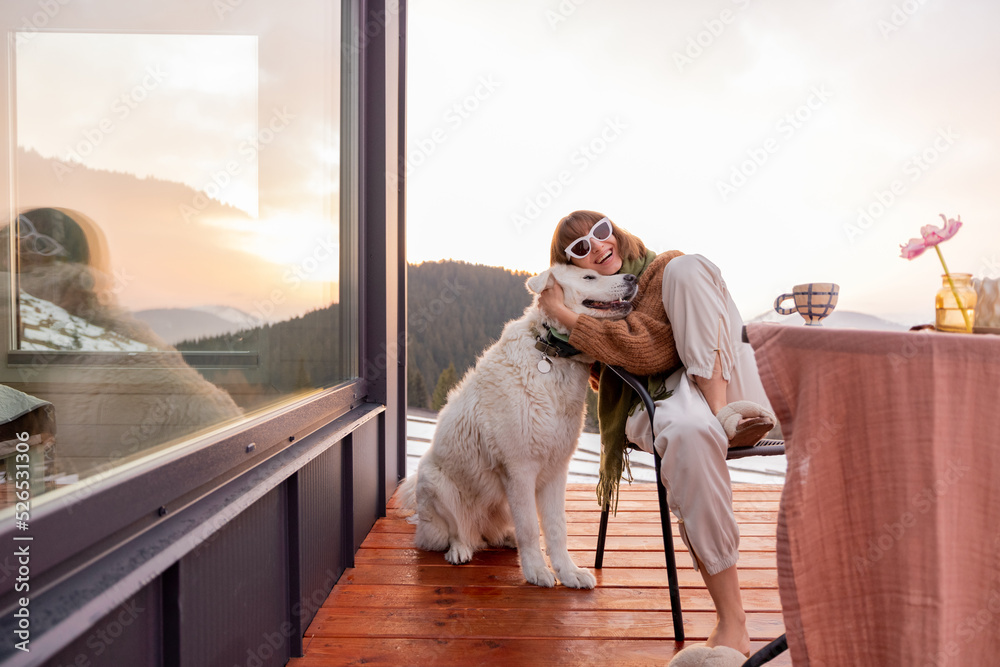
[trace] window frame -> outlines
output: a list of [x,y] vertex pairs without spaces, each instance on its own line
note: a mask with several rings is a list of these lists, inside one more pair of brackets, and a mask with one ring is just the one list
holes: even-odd
[[[361,12],[362,0],[342,0],[340,43],[340,74],[341,191],[339,217],[341,305],[347,303],[340,319],[344,372],[353,376],[333,386],[259,411],[238,421],[123,464],[32,499],[30,534],[46,538],[44,550],[33,550],[31,561],[31,595],[37,597],[92,563],[244,475],[346,415],[361,423],[386,410],[383,404],[369,402],[370,383],[362,378],[360,336],[364,268],[360,250],[361,229],[360,180],[360,51],[344,48]],[[8,321],[0,324],[0,345],[9,359],[0,367],[0,382],[22,381],[17,374],[41,354],[57,374],[53,381],[70,381],[73,367],[112,365],[129,353],[16,350],[16,311],[8,311]],[[196,368],[243,368],[256,366],[257,353],[222,353],[180,353]],[[0,540],[9,545],[26,533],[18,531],[11,516],[0,522]],[[14,576],[0,577],[0,607],[16,598]],[[2,280],[0,296],[10,309],[17,305],[10,288],[14,280]],[[0,148],[10,156],[15,150],[11,136],[0,133]],[[10,68],[0,74],[0,84],[10,91]],[[17,263],[13,238],[7,249],[12,268]],[[8,186],[0,188],[10,203],[13,194]],[[10,157],[0,172],[13,168]]]
[[[126,465],[46,495],[48,500],[37,506],[32,505],[30,533],[37,535],[59,535],[58,540],[49,540],[45,549],[33,551],[31,563],[31,592],[37,595],[77,568],[153,527],[162,519],[188,506],[285,450],[288,446],[314,433],[338,417],[365,405],[366,382],[359,378],[252,420],[177,447],[133,465]],[[13,522],[5,522],[0,531],[0,543],[15,544],[14,538],[24,534],[16,530]],[[0,578],[0,600],[14,592],[15,578]]]

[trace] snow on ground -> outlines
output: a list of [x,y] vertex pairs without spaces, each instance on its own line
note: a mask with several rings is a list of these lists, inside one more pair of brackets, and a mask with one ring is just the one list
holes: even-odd
[[[769,484],[784,484],[787,459],[783,456],[763,456],[746,458],[728,462],[733,483]],[[430,446],[436,424],[432,413],[409,412],[407,423],[407,474],[415,472],[420,457]],[[597,483],[600,453],[600,443],[598,434],[582,433],[577,450],[570,464],[569,483]],[[654,463],[652,455],[641,452],[634,452],[629,456],[634,483],[655,483]]]
[[20,350],[46,350],[135,352],[156,351],[158,349],[136,341],[110,330],[97,326],[79,317],[72,315],[62,308],[48,301],[40,299],[22,291],[20,295],[20,316],[23,329]]

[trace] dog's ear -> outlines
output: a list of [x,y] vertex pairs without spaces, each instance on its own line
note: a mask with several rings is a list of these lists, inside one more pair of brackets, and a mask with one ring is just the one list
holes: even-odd
[[529,278],[526,283],[528,290],[535,294],[539,294],[556,280],[552,275],[551,270],[546,270]]

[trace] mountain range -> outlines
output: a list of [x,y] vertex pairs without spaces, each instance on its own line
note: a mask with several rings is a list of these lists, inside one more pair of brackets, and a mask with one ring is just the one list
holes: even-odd
[[[902,331],[909,329],[905,326],[873,315],[853,311],[835,310],[822,321],[822,326],[833,328],[840,328],[866,330]],[[789,326],[805,326],[805,321],[798,314],[788,315],[782,315],[770,310],[753,318],[748,322],[759,322],[776,323]]]
[[146,323],[167,343],[173,345],[186,340],[196,340],[200,338],[219,336],[253,328],[259,324],[252,316],[245,312],[229,306],[200,306],[202,307],[153,309],[139,311],[133,314],[138,319]]

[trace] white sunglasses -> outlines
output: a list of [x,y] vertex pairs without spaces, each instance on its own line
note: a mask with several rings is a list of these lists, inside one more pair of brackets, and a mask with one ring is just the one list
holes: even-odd
[[610,220],[605,216],[595,224],[586,235],[575,240],[565,248],[566,257],[582,259],[588,256],[592,249],[590,239],[593,238],[600,241],[608,240],[612,233],[612,228]]

